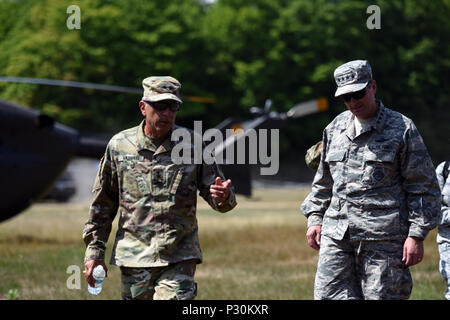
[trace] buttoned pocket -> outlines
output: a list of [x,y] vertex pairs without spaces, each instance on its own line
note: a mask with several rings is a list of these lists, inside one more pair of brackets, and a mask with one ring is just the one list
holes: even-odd
[[332,162],[343,161],[343,160],[345,156],[346,151],[344,150],[340,151],[336,151],[330,152],[326,155],[326,162]]
[[334,151],[328,152],[325,158],[325,162],[327,162],[333,179],[334,180],[338,179],[338,178],[343,176],[344,163],[346,152],[346,150],[338,150]]
[[340,199],[336,197],[332,197],[330,204],[331,207],[335,210],[339,212],[341,209],[341,203]]
[[126,202],[133,203],[141,198],[146,195],[150,194],[151,191],[149,183],[150,175],[150,168],[148,163],[140,161],[134,160],[124,160],[120,162],[121,178],[121,189],[122,199]]
[[152,196],[160,196],[175,195],[182,181],[183,177],[183,167],[172,163],[173,164],[161,165],[156,165],[152,167],[151,174],[151,180]]
[[341,209],[341,204],[340,200],[336,197],[333,197],[331,200],[330,204],[325,214],[325,218],[336,219],[338,219],[341,215],[340,211]]
[[374,151],[366,150],[364,155],[364,159],[365,165],[363,177],[363,183],[368,186],[371,187],[386,185],[390,183],[391,179],[393,179],[395,175],[395,160],[396,154],[395,150],[385,150],[382,149]]

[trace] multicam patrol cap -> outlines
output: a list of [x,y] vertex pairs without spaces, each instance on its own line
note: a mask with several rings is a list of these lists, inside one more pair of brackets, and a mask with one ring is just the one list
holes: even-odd
[[178,80],[172,77],[168,76],[152,76],[144,79],[142,83],[144,90],[142,100],[151,102],[155,102],[165,100],[174,100],[180,103],[182,103],[179,92],[181,85]]
[[335,97],[337,97],[344,94],[361,90],[365,88],[370,80],[372,80],[372,71],[368,61],[364,60],[355,60],[346,63],[336,68],[334,72],[334,76],[336,83],[338,87],[335,93]]

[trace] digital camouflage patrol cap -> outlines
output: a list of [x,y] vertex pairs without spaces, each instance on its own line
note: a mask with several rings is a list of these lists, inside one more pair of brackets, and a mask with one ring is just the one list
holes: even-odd
[[174,100],[180,103],[182,103],[179,92],[181,85],[178,80],[172,77],[168,76],[152,76],[144,79],[142,83],[144,91],[143,95],[142,100],[151,102],[155,102],[165,100]]
[[372,71],[368,61],[364,60],[355,60],[346,63],[336,68],[334,72],[334,76],[336,83],[338,87],[335,93],[335,97],[337,97],[344,94],[361,90],[365,88],[370,80],[372,80]]

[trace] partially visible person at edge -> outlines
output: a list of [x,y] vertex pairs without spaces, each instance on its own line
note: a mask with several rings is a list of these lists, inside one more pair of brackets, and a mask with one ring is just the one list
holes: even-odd
[[437,240],[440,257],[440,261],[439,270],[446,282],[447,286],[445,294],[445,299],[450,300],[450,180],[448,177],[449,171],[450,159],[439,164],[436,169],[437,178],[442,194],[442,201],[441,212],[438,224],[438,231]]
[[322,141],[319,141],[308,149],[305,155],[305,162],[310,169],[316,172],[320,163],[321,154],[322,146]]
[[409,268],[421,262],[424,254],[423,241],[430,230],[436,227],[440,208],[440,193],[433,164],[422,139],[412,120],[384,106],[381,100],[376,99],[377,83],[373,78],[370,64],[364,60],[354,60],[339,66],[333,74],[338,87],[335,96],[342,98],[348,110],[338,116],[324,129],[320,162],[312,184],[312,190],[302,204],[301,209],[308,220],[307,239],[309,246],[320,251],[314,288],[314,299],[408,299],[412,290],[412,280]]
[[[85,255],[85,276],[88,283],[94,285],[92,274],[93,268],[100,264],[107,270],[104,262],[106,245],[112,226],[113,220],[119,210],[118,228],[112,253],[110,263],[121,268],[122,299],[136,299],[181,300],[194,299],[197,294],[197,285],[194,280],[196,265],[203,261],[198,236],[198,226],[196,216],[197,190],[213,209],[222,212],[226,212],[234,208],[237,204],[230,180],[226,180],[217,164],[175,164],[171,156],[171,151],[178,142],[171,141],[171,132],[179,127],[174,124],[177,113],[183,103],[178,92],[181,85],[175,78],[167,76],[152,76],[143,80],[144,93],[139,105],[140,111],[145,118],[139,125],[116,134],[109,142],[104,156],[101,160],[97,177],[93,188],[94,198],[90,209],[89,218],[84,227],[83,238],[87,247]],[[193,142],[194,131],[189,130]],[[195,152],[192,144],[191,155]]]

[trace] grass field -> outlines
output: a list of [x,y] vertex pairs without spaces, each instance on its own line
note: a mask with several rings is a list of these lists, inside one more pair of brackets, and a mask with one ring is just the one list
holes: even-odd
[[[203,200],[199,199],[198,216],[200,241],[205,261],[197,267],[196,280],[199,288],[197,300],[236,299],[300,300],[313,298],[313,285],[318,252],[308,247],[305,239],[306,219],[299,211],[299,205],[309,191],[300,189],[257,189],[252,200],[238,196],[238,206],[231,212],[224,214],[214,212]],[[120,269],[109,265],[109,277],[104,281],[103,292],[98,296],[90,296],[82,273],[83,267],[84,245],[81,238],[82,229],[87,216],[89,204],[63,204],[43,203],[34,206],[19,216],[0,224],[0,299],[58,299],[62,300],[85,299],[120,299]],[[438,271],[439,256],[435,242],[436,234],[434,229],[425,242],[425,257],[423,262],[411,269],[414,283],[411,299],[443,299],[445,284]],[[107,252],[108,262],[116,227],[113,228]],[[67,282],[77,286],[76,278],[80,279],[80,289],[68,289]],[[67,273],[68,266],[74,266],[75,270]],[[77,278],[78,267],[81,272]]]

